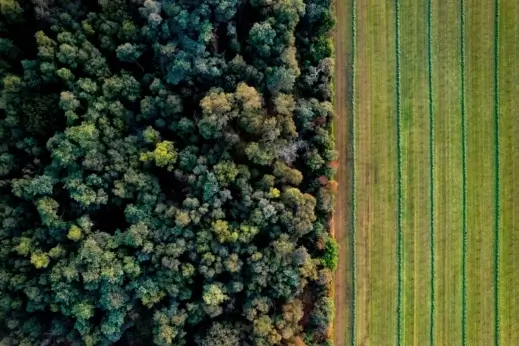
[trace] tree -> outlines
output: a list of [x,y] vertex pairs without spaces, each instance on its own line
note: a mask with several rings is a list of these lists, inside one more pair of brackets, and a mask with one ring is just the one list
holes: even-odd
[[141,53],[136,45],[127,42],[127,43],[124,44],[119,46],[116,51],[117,57],[120,60],[124,62],[132,63],[136,62],[139,57],[140,57],[142,53]]
[[74,241],[78,241],[81,239],[82,235],[82,230],[76,225],[72,225],[70,228],[68,233],[67,236],[70,240]]
[[339,246],[335,240],[335,239],[331,238],[326,242],[325,249],[325,254],[323,257],[323,261],[325,266],[333,271],[336,269],[338,260]]
[[228,323],[224,323],[214,322],[208,330],[204,338],[197,341],[197,344],[201,346],[239,346],[241,339],[239,335],[239,331],[240,330]]
[[179,310],[177,306],[173,304],[169,308],[158,311],[153,315],[154,327],[154,342],[158,345],[170,345],[174,343],[183,343],[185,332],[183,328],[187,318],[185,311]]
[[23,12],[23,10],[20,5],[16,0],[1,0],[0,3],[0,13],[5,16],[8,21],[11,22],[16,22],[21,21]]
[[285,182],[296,186],[300,184],[303,178],[303,176],[301,172],[295,169],[291,168],[281,161],[277,160],[274,165],[274,175],[279,178],[283,182]]
[[57,212],[59,205],[55,200],[49,197],[44,197],[37,200],[36,205],[38,211],[41,218],[42,223],[47,226],[52,227],[60,226],[62,223],[58,216]]
[[234,181],[238,174],[238,170],[233,162],[229,161],[222,161],[215,165],[213,169],[218,182],[221,186],[225,187]]
[[267,86],[269,90],[273,93],[278,92],[292,92],[293,87],[297,76],[297,71],[281,66],[283,67],[269,67],[267,70]]
[[173,170],[174,165],[177,160],[177,154],[174,147],[173,143],[169,141],[163,141],[156,144],[156,147],[154,151],[140,154],[140,160],[145,162],[149,161],[153,161],[157,167],[166,167],[169,171]]
[[207,305],[214,306],[219,305],[230,298],[222,291],[221,285],[215,284],[210,284],[212,285],[208,285],[204,286],[203,300]]
[[268,22],[261,23],[254,23],[249,33],[249,43],[252,48],[258,53],[260,57],[265,58],[269,58],[271,52],[271,48],[274,44],[274,39],[276,36],[276,32]]
[[106,97],[109,99],[116,99],[121,96],[130,101],[136,101],[140,94],[140,84],[134,77],[127,73],[124,73],[119,76],[115,76],[105,80],[102,87],[105,98]]
[[46,268],[49,264],[50,261],[48,255],[41,252],[42,251],[37,251],[31,255],[31,262],[34,266],[34,267],[38,269],[42,268]]
[[22,80],[17,76],[13,75],[7,75],[3,80],[4,92],[9,93],[16,93],[22,90],[23,84]]

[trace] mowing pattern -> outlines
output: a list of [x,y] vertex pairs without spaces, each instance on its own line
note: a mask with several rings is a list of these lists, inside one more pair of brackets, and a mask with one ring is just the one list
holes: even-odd
[[519,131],[519,123],[517,119],[517,100],[519,100],[519,86],[517,82],[519,75],[516,62],[519,55],[519,2],[515,0],[500,0],[499,23],[499,44],[500,48],[499,57],[499,151],[500,194],[499,235],[499,327],[500,346],[519,345],[519,272],[517,268],[518,259],[517,250],[519,246],[519,186],[517,182],[519,178],[519,149],[517,138]]
[[467,264],[467,244],[468,240],[467,227],[467,178],[466,143],[466,101],[465,72],[465,23],[466,17],[465,0],[461,0],[461,21],[460,25],[461,59],[461,101],[462,135],[462,308],[462,345],[465,346],[467,341],[467,329],[466,325],[467,317],[467,284],[466,280]]
[[436,174],[435,179],[435,233],[436,241],[435,246],[436,254],[435,307],[436,311],[434,340],[436,345],[459,345],[461,338],[461,315],[462,295],[461,283],[462,263],[462,234],[461,230],[462,220],[462,178],[461,174],[462,160],[462,138],[461,115],[460,50],[460,2],[446,2],[442,0],[432,0],[434,17],[436,21],[432,23],[433,33],[433,81],[436,92],[433,99],[435,114],[435,145],[434,149]]
[[[515,183],[519,149],[506,147],[516,142],[516,117],[506,109],[514,109],[517,97],[508,89],[518,79],[509,72],[517,73],[512,65],[519,59],[513,48],[499,52],[515,36],[504,28],[519,28],[509,16],[514,0],[463,0],[446,3],[440,0],[345,0],[351,5],[352,133],[353,167],[352,192],[353,202],[351,250],[353,259],[352,282],[353,287],[351,344],[409,344],[511,345],[518,345],[517,308],[508,307],[518,287],[513,248],[506,239],[519,239],[512,218],[518,194],[510,186]],[[410,19],[410,14],[425,13],[422,21]],[[514,38],[519,42],[519,30]],[[369,239],[364,247],[364,237]]]
[[403,199],[402,198],[402,158],[401,123],[401,107],[400,76],[400,17],[399,13],[400,9],[400,4],[399,0],[395,0],[395,26],[396,68],[396,116],[397,138],[397,217],[397,259],[398,263],[397,268],[397,280],[398,284],[397,289],[397,345],[400,346],[402,343],[402,311],[403,279],[402,275],[403,267],[403,247],[402,224]]
[[428,0],[427,30],[428,48],[428,89],[429,123],[429,140],[430,184],[430,230],[431,268],[430,277],[431,275],[430,318],[430,345],[434,346],[435,316],[435,278],[436,274],[435,263],[435,216],[434,193],[435,186],[434,181],[435,177],[434,170],[434,123],[433,94],[432,71],[433,71],[432,60],[432,1]]
[[478,0],[466,0],[466,70],[467,136],[467,226],[468,230],[467,255],[467,321],[466,326],[467,334],[466,345],[493,345],[495,341],[495,312],[494,308],[495,278],[494,271],[495,211],[494,207],[495,197],[495,185],[494,96],[494,1]]
[[499,243],[500,219],[500,163],[499,159],[500,155],[499,140],[499,59],[499,28],[500,2],[499,0],[495,0],[494,29],[494,123],[495,129],[494,133],[495,161],[495,218],[494,233],[495,237],[494,242],[494,292],[495,328],[494,335],[495,341],[495,345],[498,346],[500,342],[499,287],[500,282],[499,277],[500,273],[499,269],[500,253]]
[[352,323],[351,342],[352,346],[356,346],[356,291],[357,287],[356,282],[356,266],[356,235],[357,213],[356,188],[357,183],[356,160],[356,118],[357,114],[356,109],[356,44],[357,37],[356,20],[356,0],[352,0],[351,14],[352,28],[352,86],[351,99],[352,135],[352,206],[352,247]]

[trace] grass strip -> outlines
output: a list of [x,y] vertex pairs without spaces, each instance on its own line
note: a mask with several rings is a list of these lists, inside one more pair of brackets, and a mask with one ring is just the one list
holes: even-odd
[[398,282],[397,287],[397,346],[401,346],[402,342],[402,309],[403,279],[402,275],[403,265],[403,244],[402,223],[403,213],[402,182],[402,154],[401,131],[401,95],[400,56],[400,4],[399,0],[395,0],[395,31],[396,71],[396,115],[397,137],[397,205],[397,257],[397,278]]
[[465,79],[465,25],[466,19],[465,0],[461,0],[461,22],[460,26],[461,56],[461,98],[462,144],[462,341],[462,345],[466,346],[467,342],[467,329],[466,325],[467,317],[467,285],[466,278],[468,233],[467,226],[467,171],[466,148],[466,101],[465,96],[466,92]]
[[433,71],[432,62],[432,1],[428,0],[427,30],[428,34],[428,79],[429,113],[429,135],[430,189],[430,248],[431,252],[430,254],[431,266],[430,270],[431,282],[430,302],[431,306],[430,311],[430,329],[429,333],[430,341],[430,345],[434,346],[435,314],[435,277],[436,273],[435,264],[435,218],[434,191],[435,187],[434,152],[434,123],[433,94],[432,71]]
[[351,342],[352,346],[356,346],[356,274],[356,234],[357,212],[356,189],[357,182],[356,163],[356,50],[357,30],[356,26],[357,22],[356,13],[356,0],[352,0],[352,10],[351,14],[352,18],[352,90],[351,94],[352,140],[352,203],[352,252],[352,323]]
[[494,290],[495,328],[494,333],[495,341],[495,345],[498,346],[500,342],[500,326],[499,303],[499,287],[500,281],[499,272],[500,250],[499,244],[500,214],[500,166],[499,127],[499,72],[499,30],[500,2],[499,0],[495,0],[494,29],[494,125],[495,129],[494,133],[495,161],[495,202],[494,249]]

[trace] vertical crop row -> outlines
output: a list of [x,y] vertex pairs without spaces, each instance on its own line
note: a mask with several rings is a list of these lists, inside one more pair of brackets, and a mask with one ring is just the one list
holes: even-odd
[[356,267],[356,231],[357,211],[356,188],[357,183],[356,160],[356,111],[356,51],[357,29],[356,0],[352,0],[351,18],[352,24],[352,75],[351,79],[352,87],[351,102],[352,132],[352,162],[353,166],[352,171],[352,197],[353,201],[352,214],[352,234],[351,238],[352,244],[352,313],[352,323],[351,342],[352,346],[356,346],[356,279],[357,272]]
[[434,181],[435,177],[434,154],[434,116],[433,103],[434,97],[433,92],[432,71],[433,71],[432,62],[432,0],[428,0],[427,30],[428,40],[428,95],[429,117],[429,154],[430,176],[430,249],[431,251],[430,256],[431,266],[430,279],[431,285],[430,289],[431,291],[430,302],[431,306],[430,313],[430,329],[429,333],[430,341],[430,345],[434,346],[435,314],[435,277],[436,273],[435,266],[435,206],[434,202],[435,190],[435,186]]
[[401,131],[401,94],[400,81],[401,77],[400,72],[400,5],[399,0],[395,0],[395,22],[396,72],[396,115],[397,137],[397,224],[397,274],[398,278],[397,291],[397,346],[402,346],[402,324],[402,307],[403,285],[403,278],[402,274],[403,268],[403,247],[402,224],[403,211],[402,182],[402,154]]
[[461,0],[461,21],[460,25],[461,55],[461,111],[462,133],[462,345],[465,346],[467,341],[467,334],[466,330],[467,318],[467,284],[466,280],[467,264],[467,249],[468,241],[467,218],[467,172],[466,149],[466,99],[465,94],[466,90],[465,83],[465,23],[466,17],[465,0]]
[[499,140],[499,69],[499,28],[500,2],[499,0],[495,0],[494,29],[494,125],[495,129],[494,133],[495,159],[495,209],[494,213],[495,217],[494,234],[494,293],[495,327],[495,346],[499,345],[500,324],[499,305],[499,291],[500,279],[499,275],[500,247],[499,243],[500,215],[500,164],[499,157],[500,153]]

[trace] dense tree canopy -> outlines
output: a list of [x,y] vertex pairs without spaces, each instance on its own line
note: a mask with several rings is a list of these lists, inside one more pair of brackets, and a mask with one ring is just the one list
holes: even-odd
[[332,272],[336,267],[337,246],[327,230],[337,183],[333,180],[336,155],[330,127],[334,115],[331,103],[332,48],[327,35],[333,24],[329,0],[162,0],[0,0],[0,261],[0,345],[189,345],[210,346],[328,345],[333,306],[329,297]]

